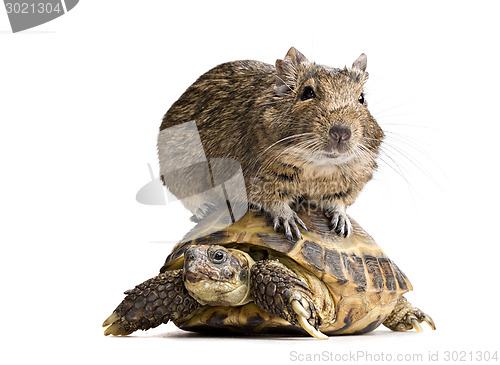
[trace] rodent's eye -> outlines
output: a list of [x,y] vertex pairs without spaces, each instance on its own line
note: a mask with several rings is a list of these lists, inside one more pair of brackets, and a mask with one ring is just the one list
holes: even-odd
[[310,86],[306,86],[303,91],[302,95],[301,96],[301,100],[303,101],[314,98],[315,97],[315,93],[312,87]]
[[218,250],[213,254],[213,258],[212,259],[213,263],[218,264],[223,263],[226,259],[226,255],[224,251]]
[[358,101],[362,104],[366,103],[365,102],[364,95],[364,93],[361,93],[358,98]]

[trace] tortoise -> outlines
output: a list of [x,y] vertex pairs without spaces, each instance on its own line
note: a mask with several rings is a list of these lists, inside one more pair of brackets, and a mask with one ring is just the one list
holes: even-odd
[[172,251],[158,275],[125,292],[127,296],[103,324],[106,335],[127,335],[139,329],[146,330],[171,321],[183,330],[210,333],[222,333],[311,335],[319,339],[327,339],[329,335],[362,334],[372,331],[382,324],[394,331],[422,330],[420,323],[426,321],[435,330],[434,321],[425,313],[411,305],[402,295],[413,288],[407,277],[352,217],[353,234],[349,237],[341,237],[331,232],[328,220],[320,210],[301,209],[299,215],[309,228],[296,242],[273,230],[273,221],[261,211],[249,210],[244,217],[232,224],[227,214],[216,211],[197,224]]

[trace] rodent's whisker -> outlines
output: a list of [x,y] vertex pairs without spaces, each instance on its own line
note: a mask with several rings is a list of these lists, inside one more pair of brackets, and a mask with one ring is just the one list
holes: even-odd
[[[395,161],[395,160],[382,149],[380,151],[379,160],[382,162],[391,169],[403,179],[407,184],[409,188],[411,188],[411,184],[410,183],[403,172],[403,171],[399,165]],[[392,164],[391,164],[385,160],[382,156],[385,156],[391,160]],[[411,189],[409,189],[410,191],[411,193]]]
[[434,158],[428,153],[426,148],[422,148],[421,145],[423,145],[429,148],[433,146],[426,142],[410,136],[400,133],[388,131],[386,132],[390,134],[386,138],[388,142],[402,143],[402,145],[407,146],[411,148],[417,152],[423,155],[432,162]]
[[[401,133],[386,130],[385,133],[387,134],[382,144],[381,149],[387,156],[392,155],[395,159],[398,155],[403,157],[404,161],[400,161],[400,165],[404,166],[403,162],[406,161],[417,169],[440,189],[442,188],[433,177],[433,174],[422,163],[418,163],[418,159],[412,158],[412,154],[408,151],[406,151],[392,142],[397,143],[412,149],[420,154],[424,157],[444,175],[446,175],[442,168],[436,163],[431,155],[424,149],[420,147],[417,143],[422,144],[427,144],[415,138]],[[396,153],[389,153],[383,149],[387,149],[387,148]],[[414,169],[408,168],[406,169],[410,171]]]
[[271,148],[279,143],[284,142],[282,141],[288,140],[293,138],[297,138],[303,136],[310,135],[314,135],[314,133],[310,132],[306,132],[308,133],[302,133],[293,135],[286,137],[283,138],[272,144],[263,151],[260,155],[261,156]]
[[293,89],[280,77],[276,74],[275,73],[276,78],[282,81],[285,86],[288,87],[289,90],[293,92]]
[[[404,180],[407,185],[408,189],[414,201],[414,196],[413,191],[416,191],[414,187],[407,178],[403,169],[394,159],[390,154],[386,152],[384,148],[384,144],[382,144],[379,150],[379,154],[376,159],[381,162],[385,165],[392,170]],[[368,153],[372,153],[371,151],[367,150],[365,146],[359,145],[360,149],[361,149]],[[387,157],[392,163],[392,164],[387,161],[384,157]]]
[[311,153],[308,149],[309,146],[311,146],[316,143],[319,144],[319,142],[314,139],[312,140],[307,140],[299,142],[291,146],[289,146],[285,148],[279,153],[260,167],[258,171],[259,172],[263,169],[268,167],[273,164],[281,157],[286,154],[294,154],[294,156],[297,152],[302,153]]
[[319,149],[320,143],[321,142],[313,139],[313,140],[308,141],[304,141],[307,143],[299,143],[293,147],[299,151],[300,152],[305,153],[312,154],[317,151],[317,146]]
[[[411,153],[388,142],[386,145],[388,147],[393,151],[404,158],[403,162],[406,161],[416,168],[418,170],[430,181],[435,184],[435,186],[442,190],[443,189],[437,182],[428,168],[424,164],[418,163],[418,160],[412,157]],[[395,142],[400,142],[403,146],[407,146],[415,151],[419,153],[424,157],[438,170],[445,176],[446,175],[442,168],[437,164],[431,155],[424,150],[413,144],[403,140],[399,139],[393,138]],[[414,169],[408,168],[409,171]]]
[[266,169],[270,166],[274,164],[280,157],[286,153],[288,153],[291,147],[288,147],[284,149],[279,153],[271,159],[264,164],[262,164],[259,168],[257,172],[257,176],[261,171],[262,170],[266,168]]
[[303,151],[307,151],[307,147],[315,142],[314,140],[304,140],[306,141],[302,141],[295,144],[287,147],[281,152],[279,156],[280,156],[285,153],[293,153],[295,149],[296,150],[301,152]]
[[360,150],[357,145],[353,148],[352,153],[353,151],[353,153],[358,159],[362,161],[365,160],[365,156],[363,156]]
[[[209,70],[185,91],[166,113],[160,127],[161,131],[180,125],[188,118],[195,121],[203,148],[191,153],[204,153],[207,158],[229,158],[239,163],[243,173],[248,202],[262,209],[285,226],[294,222],[294,208],[290,203],[300,197],[339,213],[339,219],[331,228],[338,234],[348,237],[352,229],[344,210],[355,201],[362,188],[371,178],[376,165],[375,158],[385,134],[368,109],[364,96],[364,85],[367,79],[366,66],[366,55],[362,54],[350,67],[334,68],[311,62],[293,46],[283,59],[276,60],[275,66],[252,60],[227,62]],[[185,196],[187,190],[200,187],[206,177],[204,168],[186,174],[186,178],[170,176],[162,181],[175,196]],[[158,150],[161,176],[172,175],[169,166],[191,162],[188,156],[184,156],[184,139],[179,138],[182,147],[175,157],[179,160],[173,163],[172,145],[165,145],[164,138],[158,138]],[[183,199],[184,205],[196,215],[200,208],[199,198]],[[204,200],[219,199],[215,193],[205,195]],[[359,134],[374,138],[372,142],[363,141]],[[360,141],[367,149],[353,146]],[[285,231],[288,238],[294,235]]]
[[[440,132],[445,133],[449,133],[449,131],[429,126],[419,125],[415,124],[403,123],[381,123],[384,127],[387,126],[398,126],[418,128],[431,130]],[[384,128],[384,132],[395,133],[394,131],[389,131]],[[387,118],[387,116],[386,116],[382,118]]]
[[400,150],[394,146],[389,143],[386,143],[385,146],[389,148],[394,152],[398,154],[408,161],[408,162],[420,171],[431,180],[433,180],[431,176],[427,170],[422,166],[417,163],[412,159]]
[[[419,153],[423,155],[430,160],[432,160],[432,156],[426,152],[426,150],[420,147],[416,142],[420,142],[416,139],[410,137],[394,133],[393,134],[387,137],[386,139],[387,143],[391,143],[391,141],[393,142],[400,143],[411,148]],[[427,145],[428,147],[432,147],[430,145],[424,142],[422,142],[420,143]]]
[[378,139],[366,137],[367,136],[362,136],[361,138],[366,140],[373,141],[379,141]]
[[[388,108],[378,111],[372,114],[377,118],[379,118],[381,115],[382,114],[388,111],[390,111],[398,108],[404,106],[411,104],[415,104],[419,102],[415,100],[411,100],[406,102],[392,106]],[[375,105],[377,105],[376,102]]]
[[368,156],[374,163],[376,159],[382,162],[390,168],[392,169],[398,174],[405,180],[406,180],[402,170],[399,166],[392,158],[392,157],[384,152],[383,154],[389,158],[394,164],[396,168],[389,163],[382,157],[382,153],[381,153],[377,155],[368,149],[364,145],[360,144],[358,149],[363,152],[365,156]]
[[359,143],[358,142],[353,150],[353,151],[359,158],[359,159],[363,161],[363,160],[369,163],[371,162],[373,163],[377,157],[377,155],[371,151],[367,149],[366,148],[365,146]]

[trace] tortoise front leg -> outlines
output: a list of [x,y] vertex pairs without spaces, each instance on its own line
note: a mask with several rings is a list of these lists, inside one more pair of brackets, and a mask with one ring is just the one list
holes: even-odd
[[109,317],[103,322],[103,327],[109,326],[104,333],[106,335],[127,335],[137,330],[145,330],[159,326],[160,324],[186,316],[200,306],[198,302],[190,296],[184,286],[183,277],[183,270],[172,270],[161,274],[138,285],[133,289],[126,291],[127,296]]
[[385,326],[394,331],[405,331],[410,330],[413,328],[418,332],[423,332],[420,323],[425,321],[434,331],[436,328],[434,322],[431,317],[409,303],[405,297],[401,297],[398,301],[394,309],[383,323]]
[[289,269],[282,264],[277,260],[264,260],[258,262],[251,267],[251,294],[256,305],[270,314],[284,319],[293,324],[298,324],[312,336],[321,339],[327,339],[329,338],[318,330],[321,320],[318,315],[313,300],[313,294],[307,285],[302,281]]

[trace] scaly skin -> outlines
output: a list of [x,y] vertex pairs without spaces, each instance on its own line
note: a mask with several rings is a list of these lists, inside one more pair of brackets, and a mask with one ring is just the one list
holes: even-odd
[[[189,315],[197,308],[201,306],[188,292],[185,286],[184,270],[180,269],[165,272],[125,292],[127,296],[103,324],[104,327],[109,326],[105,331],[105,335],[127,335],[139,330],[145,330],[156,327],[171,320],[175,320]],[[252,266],[250,274],[250,292],[255,304],[272,315],[280,317],[293,324],[299,325],[306,331],[316,338],[325,339],[329,338],[317,330],[322,322],[313,303],[313,294],[308,285],[301,281],[292,271],[276,260],[264,260],[256,263]],[[214,287],[208,290],[217,290]]]
[[[138,285],[133,289],[126,291],[127,296],[103,324],[104,327],[110,326],[105,330],[105,335],[127,335],[139,330],[145,330],[156,327],[171,320],[176,320],[187,316],[201,306],[188,292],[185,287],[183,269],[178,269],[165,272]],[[256,305],[270,314],[284,319],[294,325],[299,325],[311,335],[319,339],[329,338],[318,330],[322,322],[321,317],[314,304],[313,293],[307,284],[302,281],[294,272],[277,260],[263,260],[255,263],[250,270],[250,295]],[[417,308],[413,307],[405,298],[401,296],[392,312],[382,324],[394,331],[406,331],[413,328],[418,331],[423,331],[419,323],[427,322],[431,328],[436,329],[432,318]]]
[[408,302],[406,298],[401,297],[398,301],[394,309],[383,323],[385,326],[394,331],[407,331],[413,329],[419,332],[423,332],[420,325],[424,320],[434,331],[436,328],[434,322],[431,317],[423,312],[419,309],[414,307]]
[[277,260],[264,260],[256,263],[251,269],[251,294],[256,305],[270,314],[276,316],[280,317],[295,325],[299,325],[306,331],[313,336],[319,339],[326,339],[329,338],[317,330],[321,324],[321,319],[318,314],[313,301],[313,294],[307,284],[303,282],[289,269]]
[[103,324],[103,327],[109,326],[105,331],[104,335],[127,335],[137,330],[145,330],[159,326],[160,324],[186,316],[201,305],[190,296],[184,286],[183,277],[183,270],[172,270],[161,274],[138,285],[133,289],[126,291],[127,296]]

